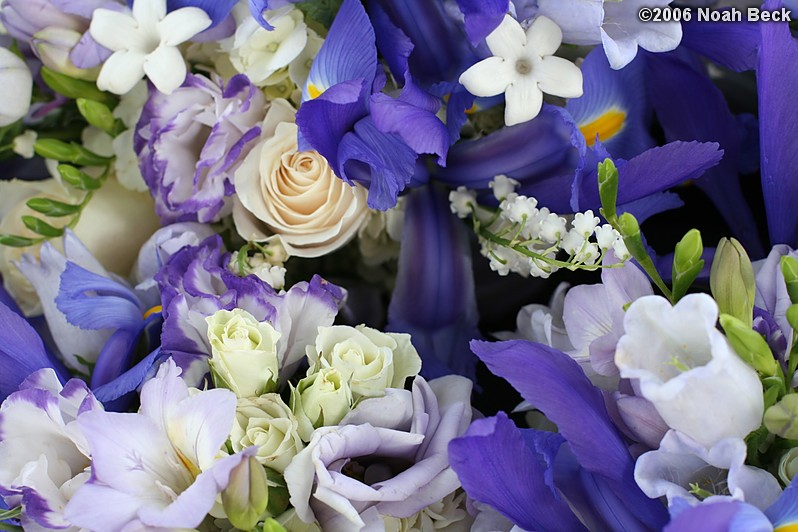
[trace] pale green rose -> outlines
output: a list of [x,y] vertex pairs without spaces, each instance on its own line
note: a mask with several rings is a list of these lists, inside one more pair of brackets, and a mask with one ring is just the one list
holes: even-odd
[[298,382],[296,389],[292,387],[290,400],[291,408],[299,423],[299,434],[303,441],[309,441],[313,431],[320,426],[336,426],[351,409],[354,401],[351,389],[343,375],[336,368],[324,368]]
[[407,378],[418,374],[421,368],[421,358],[410,342],[410,334],[386,333],[362,325],[356,327],[342,326],[320,327],[315,346],[308,346],[305,351],[311,363],[310,374],[323,368],[336,368],[348,382],[356,399],[360,397],[376,397],[384,395],[386,388],[403,388]]
[[276,392],[255,398],[238,399],[235,422],[230,437],[233,450],[237,452],[254,445],[259,447],[255,458],[263,465],[282,473],[294,457],[304,446],[298,434],[298,420]]
[[258,322],[248,311],[237,308],[231,311],[220,310],[205,319],[208,325],[208,336],[212,349],[210,364],[216,385],[230,389],[240,398],[257,397],[276,388],[279,368],[276,345],[281,335],[267,322]]

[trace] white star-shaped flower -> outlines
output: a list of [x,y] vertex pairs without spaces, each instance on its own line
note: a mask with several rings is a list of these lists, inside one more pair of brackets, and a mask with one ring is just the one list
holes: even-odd
[[566,98],[574,98],[582,96],[582,75],[580,69],[565,59],[553,56],[562,42],[562,32],[554,22],[543,16],[537,17],[525,33],[517,20],[506,14],[504,20],[485,40],[493,56],[474,64],[460,76],[459,80],[471,94],[480,97],[489,97],[504,93],[506,102],[505,121],[508,126],[532,120],[540,111],[545,93]]
[[196,7],[180,8],[167,14],[166,0],[135,0],[132,10],[118,11],[99,9],[94,11],[90,29],[92,37],[100,44],[114,52],[104,64],[97,80],[98,88],[118,94],[124,94],[131,90],[139,80],[146,75],[160,92],[169,94],[181,85],[185,79],[187,71],[184,59],[177,46],[210,26],[211,20],[205,11]]

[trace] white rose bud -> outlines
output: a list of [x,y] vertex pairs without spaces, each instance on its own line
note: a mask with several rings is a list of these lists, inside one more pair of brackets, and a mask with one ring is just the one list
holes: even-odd
[[330,367],[338,370],[349,383],[354,397],[373,397],[384,396],[386,388],[403,388],[407,378],[418,374],[421,368],[421,358],[410,342],[410,334],[384,333],[361,324],[355,328],[347,326],[320,327],[315,346],[307,346],[306,353],[311,363],[311,372]]
[[294,457],[304,446],[298,434],[298,422],[290,409],[276,393],[269,393],[256,398],[242,398],[238,400],[235,423],[230,434],[231,445],[234,451],[238,452],[253,445],[259,447],[255,458],[263,465],[282,473]]
[[3,87],[3,97],[0,101],[0,126],[7,126],[22,118],[28,113],[32,91],[32,75],[25,61],[12,52],[5,48],[0,48],[0,82]]
[[350,241],[364,222],[368,213],[366,189],[360,186],[350,186],[337,177],[325,158],[315,151],[298,151],[297,140],[298,129],[294,121],[294,111],[286,101],[278,99],[273,101],[262,127],[262,140],[248,155],[235,174],[236,199],[233,212],[236,229],[241,237],[247,240],[261,242],[276,234],[290,255],[304,257],[316,257],[332,252]]
[[281,335],[267,322],[258,322],[248,311],[237,308],[231,311],[220,310],[205,319],[208,325],[208,336],[212,349],[212,356],[210,363],[216,385],[230,389],[239,397],[256,397],[265,392],[275,389],[279,367],[276,348],[276,344]]
[[309,441],[314,430],[321,426],[330,426],[337,425],[350,410],[353,404],[352,390],[346,380],[336,368],[325,368],[301,380],[291,391],[291,408],[299,423],[299,435],[305,441]]

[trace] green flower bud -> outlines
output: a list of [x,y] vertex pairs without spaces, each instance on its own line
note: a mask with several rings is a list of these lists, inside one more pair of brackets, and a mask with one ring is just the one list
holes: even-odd
[[324,368],[301,380],[291,391],[290,406],[299,423],[298,433],[304,441],[309,441],[313,430],[322,426],[330,426],[338,424],[350,410],[353,404],[352,392],[349,384],[336,368]]
[[674,301],[680,299],[687,291],[703,268],[704,262],[701,258],[703,250],[703,244],[699,230],[693,229],[689,231],[675,247],[674,260],[672,270],[673,284],[672,288]]
[[786,314],[786,318],[791,327],[798,332],[798,304],[794,304],[787,308]]
[[736,239],[724,239],[719,242],[710,272],[710,286],[712,294],[718,305],[721,313],[729,314],[737,318],[750,328],[753,322],[753,310],[755,295],[755,282],[753,269],[750,259],[742,246]]
[[782,398],[780,401],[766,410],[764,416],[764,425],[770,432],[786,439],[798,439],[798,394],[792,393]]
[[617,217],[616,209],[618,186],[618,171],[612,160],[608,158],[598,164],[598,187],[602,207],[601,210],[602,215],[612,224]]
[[100,156],[81,146],[75,143],[68,143],[55,139],[43,139],[39,138],[34,145],[34,149],[37,154],[42,157],[71,163],[80,166],[104,166],[108,165],[112,162],[112,158]]
[[267,509],[269,501],[269,483],[266,472],[259,462],[253,457],[248,457],[232,470],[228,485],[222,493],[221,497],[224,510],[231,524],[240,530],[250,530],[255,527]]
[[114,137],[124,130],[124,124],[114,116],[111,110],[103,103],[83,98],[79,98],[76,102],[79,111],[88,123],[98,128]]
[[780,266],[787,288],[788,294],[792,303],[798,303],[798,259],[790,256],[782,256],[780,262]]
[[231,311],[220,310],[205,319],[208,325],[208,337],[212,350],[212,357],[209,362],[216,386],[231,389],[239,398],[256,397],[275,389],[278,378],[277,342],[281,335],[267,322],[259,322],[248,312],[237,307]]
[[720,314],[720,322],[732,347],[741,358],[760,373],[766,376],[775,376],[779,369],[778,365],[765,339],[758,333],[733,316],[726,314]]

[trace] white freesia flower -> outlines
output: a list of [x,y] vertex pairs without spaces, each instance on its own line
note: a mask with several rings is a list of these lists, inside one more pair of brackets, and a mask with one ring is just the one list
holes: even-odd
[[169,94],[180,86],[185,79],[187,71],[184,59],[177,46],[193,37],[210,26],[211,20],[204,10],[194,7],[185,7],[166,13],[166,0],[136,0],[131,11],[124,12],[100,9],[94,11],[90,29],[92,37],[100,44],[114,52],[104,64],[97,80],[97,87],[118,94],[128,93],[145,74],[160,92]]
[[504,20],[485,40],[493,56],[485,59],[472,66],[461,75],[459,80],[469,92],[479,97],[489,97],[504,93],[506,102],[505,121],[508,126],[528,121],[536,117],[542,106],[544,93],[567,98],[576,98],[582,96],[582,74],[578,67],[565,59],[553,56],[562,42],[562,31],[553,21],[543,16],[537,17],[525,33],[519,22],[507,14]]
[[708,294],[689,294],[672,307],[667,300],[659,296],[645,296],[635,301],[627,310],[624,320],[625,335],[618,341],[615,361],[623,378],[639,379],[640,393],[652,403],[668,426],[681,432],[709,448],[724,438],[742,438],[761,425],[764,408],[762,386],[755,371],[734,352],[725,338],[715,327],[718,316],[718,306]]
[[9,125],[24,117],[29,112],[32,89],[32,75],[25,61],[12,52],[5,48],[0,48],[0,81],[3,87],[3,97],[0,101],[0,127]]
[[212,350],[212,357],[209,363],[215,375],[223,381],[225,387],[233,391],[238,398],[256,397],[274,387],[278,376],[277,342],[281,335],[269,322],[259,322],[246,310],[236,308],[231,311],[220,310],[205,319],[208,325],[208,337]]

